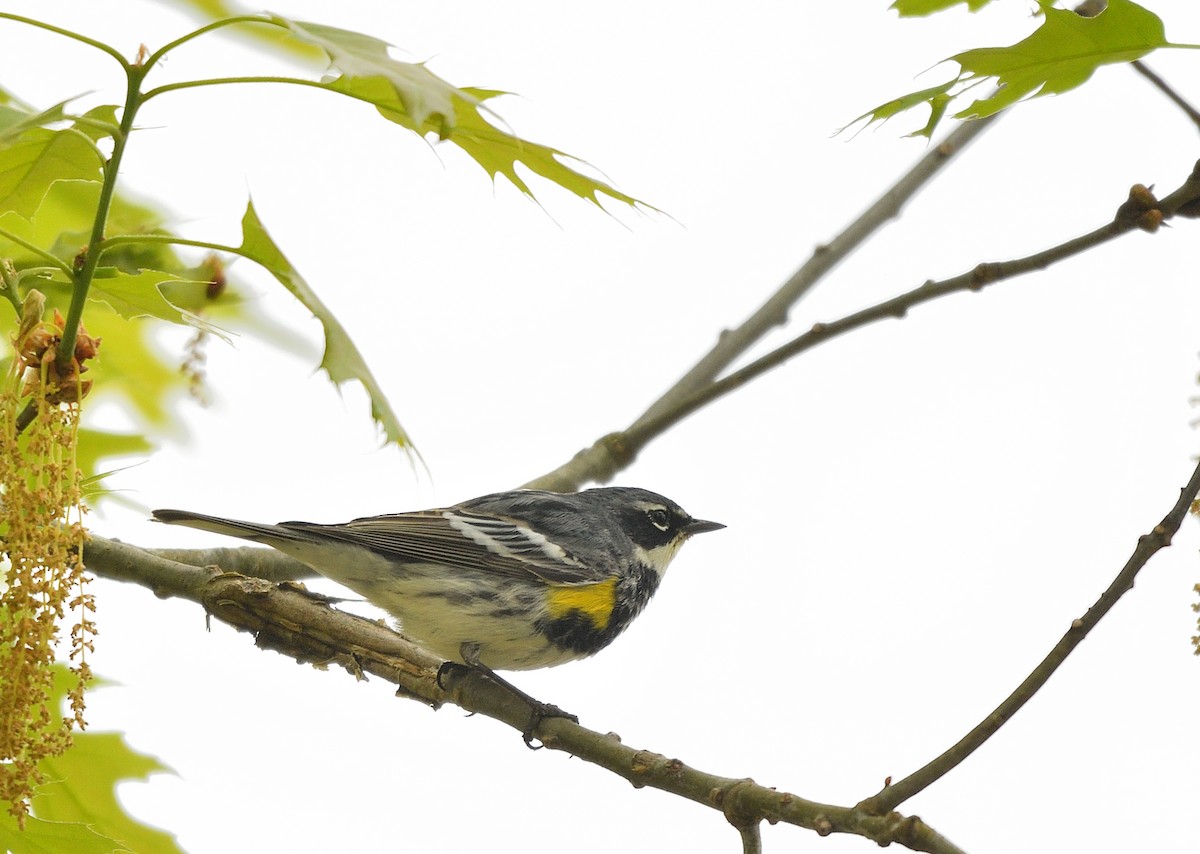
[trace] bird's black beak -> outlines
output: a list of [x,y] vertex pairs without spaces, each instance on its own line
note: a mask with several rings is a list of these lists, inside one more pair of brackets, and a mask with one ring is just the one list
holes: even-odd
[[700,533],[718,530],[725,528],[724,524],[716,522],[696,519],[691,519],[682,526],[683,532],[689,536]]

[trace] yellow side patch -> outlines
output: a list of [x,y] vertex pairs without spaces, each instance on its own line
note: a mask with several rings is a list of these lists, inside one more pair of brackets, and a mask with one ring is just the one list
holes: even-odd
[[580,586],[550,586],[548,596],[549,615],[555,619],[565,616],[574,610],[586,615],[599,631],[607,628],[615,603],[615,589],[617,578],[613,577],[598,583]]

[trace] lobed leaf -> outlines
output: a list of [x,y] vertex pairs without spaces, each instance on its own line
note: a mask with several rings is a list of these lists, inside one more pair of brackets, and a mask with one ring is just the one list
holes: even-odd
[[52,131],[38,126],[24,130],[0,148],[0,210],[11,211],[24,216],[31,216],[37,209],[52,184],[62,180],[83,180],[99,182],[104,159],[91,140],[74,129]]
[[83,475],[85,483],[85,492],[90,504],[92,495],[109,494],[102,491],[101,480],[113,471],[101,469],[101,462],[112,458],[129,457],[147,457],[154,449],[154,444],[143,435],[135,433],[120,433],[104,430],[81,427],[79,431],[78,444],[76,450],[76,463]]
[[19,829],[15,818],[6,812],[0,813],[0,850],[14,854],[61,854],[66,851],[75,854],[109,854],[126,850],[115,840],[105,836],[81,823],[45,821],[34,817],[26,817],[24,830]]
[[[164,288],[169,283],[181,283],[178,275],[155,270],[142,269],[135,273],[128,273],[113,267],[97,268],[89,298],[104,302],[119,315],[127,320],[143,317],[151,317],[173,323],[192,326],[212,332],[218,329],[198,315],[171,301]],[[200,289],[207,287],[207,282],[189,282]]]
[[315,23],[294,21],[278,16],[271,16],[271,20],[287,29],[300,41],[320,48],[328,55],[331,66],[341,73],[333,82],[340,80],[347,86],[362,80],[381,85],[388,91],[383,97],[394,97],[417,125],[433,118],[444,125],[452,125],[455,115],[453,100],[469,96],[428,70],[423,64],[399,61],[389,55],[390,44],[372,36]]
[[956,113],[956,117],[981,117],[993,114],[1025,97],[1064,93],[1086,82],[1100,65],[1130,62],[1168,44],[1163,23],[1154,13],[1128,0],[1109,0],[1108,7],[1096,17],[1085,17],[1068,10],[1045,6],[1043,24],[1027,38],[1008,48],[983,48],[966,51],[951,58],[962,67],[959,78],[962,82],[993,77],[1003,88],[994,95],[973,102],[971,106]]
[[[483,167],[494,180],[497,174],[503,175],[519,189],[532,197],[533,193],[515,171],[516,164],[520,163],[534,173],[599,206],[598,194],[604,194],[615,200],[631,206],[640,205],[652,207],[604,182],[585,175],[568,166],[564,160],[575,158],[555,148],[521,139],[498,128],[489,122],[480,110],[472,107],[470,102],[459,100],[455,102],[457,120],[454,133],[448,140],[460,147]],[[493,90],[466,88],[467,92],[481,103],[503,93]]]
[[[152,774],[172,771],[155,757],[135,751],[118,732],[88,733],[75,732],[70,749],[59,756],[42,760],[39,765],[47,780],[38,790],[32,804],[36,817],[36,825],[28,820],[26,833],[35,829],[39,846],[43,839],[50,847],[43,849],[17,843],[10,849],[16,852],[110,852],[123,851],[174,854],[181,851],[173,835],[145,824],[126,813],[119,800],[116,789],[121,782],[146,779]],[[55,665],[54,700],[52,706],[56,711],[63,704],[69,680],[66,666]],[[103,686],[103,680],[93,680],[92,688]],[[0,840],[5,831],[0,826]]]
[[[852,124],[865,119],[871,124],[922,104],[929,105],[931,113],[926,126],[913,134],[930,137],[951,103],[979,83],[993,79],[999,86],[997,91],[954,113],[955,118],[978,118],[991,115],[1024,99],[1066,92],[1086,82],[1100,65],[1131,62],[1161,47],[1195,47],[1168,43],[1161,18],[1131,0],[1109,0],[1106,10],[1093,17],[1086,17],[1069,10],[1055,8],[1046,0],[1039,0],[1044,21],[1030,36],[1011,46],[968,50],[949,58],[961,67],[956,77],[944,84],[914,92],[888,102],[859,117]],[[949,0],[898,0],[894,6],[904,14],[926,14],[955,4]],[[970,0],[972,10],[983,4]]]
[[252,203],[248,203],[242,222],[243,242],[237,251],[262,266],[315,315],[323,327],[325,338],[325,349],[320,366],[327,372],[336,386],[355,379],[363,386],[370,398],[372,418],[384,429],[386,440],[402,447],[411,447],[411,441],[405,432],[384,393],[345,329],[271,239],[257,215]]
[[[60,756],[42,761],[41,766],[49,782],[40,786],[33,805],[38,818],[58,822],[78,823],[120,843],[119,847],[138,852],[149,851],[165,854],[182,851],[172,834],[142,823],[125,812],[117,796],[116,785],[129,780],[145,780],[152,774],[172,771],[155,757],[133,750],[118,731],[97,733],[75,733],[71,748]],[[106,851],[113,851],[111,841]],[[63,852],[75,848],[59,848]]]
[[[943,84],[914,92],[887,102],[858,117],[836,132],[840,133],[865,119],[870,124],[877,122],[884,122],[896,115],[919,105],[941,103],[941,110],[931,112],[930,122],[926,127],[930,135],[944,111],[952,97],[949,92],[957,81],[950,81]],[[925,135],[924,130],[911,135]]]
[[431,133],[460,147],[494,179],[501,174],[532,199],[534,194],[515,169],[517,163],[598,206],[600,193],[630,206],[644,203],[569,166],[567,161],[576,159],[557,149],[522,139],[488,121],[483,113],[491,112],[484,102],[503,93],[495,90],[456,87],[429,71],[423,63],[407,63],[389,56],[390,44],[374,37],[327,26],[272,16],[270,20],[287,28],[297,39],[325,50],[335,75],[322,84],[329,90],[373,104],[385,118],[421,135]]
[[970,12],[978,11],[993,0],[895,0],[889,8],[896,10],[901,17],[916,17],[927,16],[959,5],[966,4]]
[[453,98],[454,122],[450,127],[438,124],[432,119],[416,124],[395,99],[390,99],[369,84],[337,81],[331,82],[330,87],[374,104],[383,117],[419,133],[437,133],[439,137],[458,146],[494,179],[501,174],[520,191],[535,199],[534,193],[514,168],[518,163],[580,197],[599,206],[599,193],[629,205],[651,206],[616,189],[606,182],[590,177],[568,166],[566,160],[575,158],[557,149],[522,139],[497,127],[486,119],[481,108],[484,102],[506,92],[475,88],[463,88],[464,97]]
[[6,144],[13,140],[27,129],[43,126],[61,121],[66,117],[65,106],[70,102],[69,98],[39,113],[16,108],[8,105],[0,107],[0,145]]

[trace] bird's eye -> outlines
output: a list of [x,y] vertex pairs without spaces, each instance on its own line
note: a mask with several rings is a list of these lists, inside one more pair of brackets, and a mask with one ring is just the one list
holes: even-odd
[[648,511],[648,518],[655,527],[662,531],[668,530],[670,526],[670,515],[664,508],[655,508]]

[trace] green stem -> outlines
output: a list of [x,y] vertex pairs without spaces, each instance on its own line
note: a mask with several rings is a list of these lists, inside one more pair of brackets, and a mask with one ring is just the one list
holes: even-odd
[[116,235],[103,239],[99,245],[102,252],[118,245],[156,243],[187,246],[209,249],[215,251],[241,255],[244,254],[239,248],[211,242],[178,237],[173,235],[159,234],[129,234],[127,235]]
[[0,237],[29,251],[64,273],[70,278],[74,274],[70,266],[45,250],[4,228],[0,228]]
[[73,276],[74,288],[57,354],[59,365],[66,365],[73,356],[78,332],[89,290],[102,253],[101,246],[114,194],[121,161],[132,130],[137,110],[141,102],[140,86],[149,66],[126,66],[127,92],[119,132],[113,136],[113,151],[104,169],[104,176],[91,235],[81,268]]
[[170,91],[177,91],[191,88],[238,83],[258,83],[291,84],[313,87],[323,89],[328,89],[327,85],[321,82],[299,78],[276,76],[246,76],[242,77],[215,78],[185,81],[163,85],[148,91],[142,97],[143,102]]
[[[90,147],[96,155],[99,167],[103,168],[105,163],[105,155],[95,140],[79,129],[75,127],[64,128],[63,132],[76,137]],[[107,131],[115,137],[117,129],[109,125]]]
[[19,319],[23,316],[21,299],[18,289],[18,280],[17,275],[9,259],[1,259],[0,264],[0,278],[3,282],[4,295],[13,306]]
[[[282,25],[269,18],[258,15],[242,15],[223,19],[210,23],[179,38],[161,47],[147,57],[143,64],[145,68],[150,69],[168,53],[191,40],[214,30],[227,26],[242,23],[260,23],[278,27]],[[143,97],[144,101],[148,96]]]
[[39,28],[77,41],[102,51],[108,54],[115,59],[124,67],[128,67],[128,63],[119,51],[109,45],[90,38],[78,33],[49,24],[45,22],[10,13],[0,12],[0,19],[10,20]]

